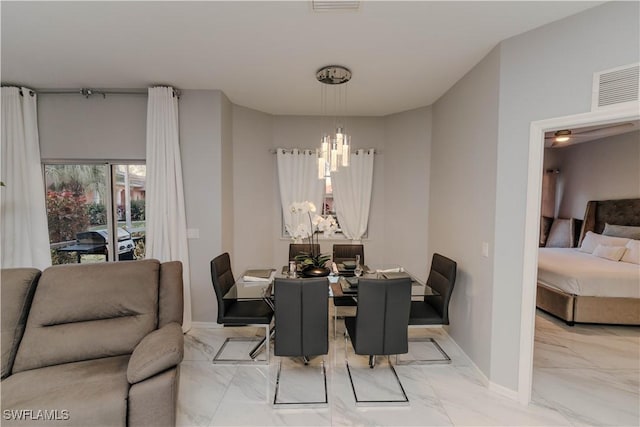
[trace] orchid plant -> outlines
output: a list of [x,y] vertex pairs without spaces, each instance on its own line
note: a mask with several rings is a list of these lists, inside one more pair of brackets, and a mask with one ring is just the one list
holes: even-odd
[[308,224],[304,221],[300,221],[297,227],[293,230],[292,237],[295,243],[302,242],[305,238],[309,238],[309,251],[301,254],[296,257],[296,261],[301,262],[304,266],[323,267],[330,258],[330,255],[323,255],[319,253],[315,253],[314,247],[314,243],[318,244],[318,233],[321,232],[326,236],[330,236],[334,234],[337,229],[337,223],[334,217],[330,215],[323,217],[316,214],[316,207],[314,203],[307,201],[295,202],[290,205],[290,212],[294,215],[306,215],[308,218]]

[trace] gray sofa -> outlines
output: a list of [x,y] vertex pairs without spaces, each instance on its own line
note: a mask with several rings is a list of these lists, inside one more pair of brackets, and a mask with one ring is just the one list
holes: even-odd
[[65,265],[51,267],[41,272],[35,269],[3,269],[1,278],[2,374],[1,391],[2,425],[75,426],[175,426],[179,368],[184,349],[181,326],[183,313],[182,266],[179,262],[161,263],[155,260],[110,263]]

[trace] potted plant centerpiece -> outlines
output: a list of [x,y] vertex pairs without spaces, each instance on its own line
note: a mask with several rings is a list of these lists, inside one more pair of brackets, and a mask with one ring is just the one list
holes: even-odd
[[320,251],[315,249],[318,242],[318,234],[321,232],[328,236],[332,235],[337,229],[337,223],[334,217],[330,215],[323,217],[317,214],[312,217],[312,213],[317,211],[314,203],[307,201],[302,202],[295,202],[291,204],[290,209],[291,213],[295,215],[308,216],[308,225],[306,220],[300,221],[292,236],[295,242],[301,242],[308,237],[309,250],[296,256],[296,261],[302,265],[302,274],[306,277],[321,277],[328,276],[331,270],[326,265],[331,257],[320,253]]

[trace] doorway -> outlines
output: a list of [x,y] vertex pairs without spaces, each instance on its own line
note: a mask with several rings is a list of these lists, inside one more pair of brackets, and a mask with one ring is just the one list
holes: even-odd
[[608,125],[620,122],[640,120],[640,109],[636,105],[625,108],[596,111],[575,115],[535,121],[531,123],[530,133],[526,207],[525,218],[525,231],[523,261],[521,328],[519,376],[519,399],[521,403],[528,404],[531,400],[532,388],[534,339],[536,308],[536,287],[540,218],[540,203],[542,195],[541,178],[543,170],[544,142],[545,133],[558,130],[600,125]]

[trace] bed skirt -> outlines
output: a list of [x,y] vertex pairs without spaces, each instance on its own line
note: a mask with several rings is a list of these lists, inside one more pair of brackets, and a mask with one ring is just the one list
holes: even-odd
[[640,298],[578,296],[566,293],[542,284],[538,282],[536,306],[541,309],[564,320],[570,325],[576,323],[591,323],[633,325],[640,325]]

